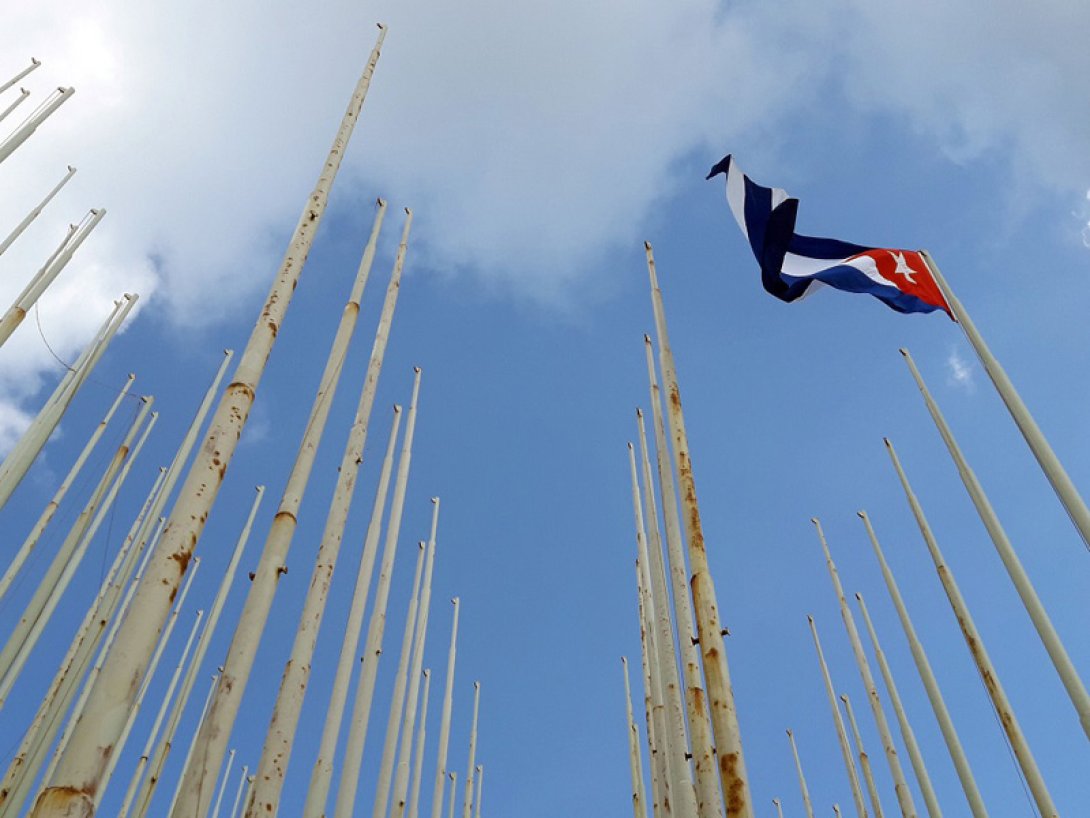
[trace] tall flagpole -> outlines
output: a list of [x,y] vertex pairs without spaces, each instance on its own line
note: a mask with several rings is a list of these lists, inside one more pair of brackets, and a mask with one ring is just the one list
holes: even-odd
[[674,358],[669,343],[662,294],[658,282],[650,243],[644,242],[652,290],[652,301],[659,344],[659,355],[680,491],[683,501],[691,577],[692,594],[708,692],[708,703],[711,715],[727,814],[741,818],[754,818],[746,772],[740,732],[713,580],[709,568],[698,504]]
[[[197,743],[193,765],[186,768],[176,814],[182,818],[207,813],[212,795],[206,783],[213,781],[221,765],[281,577],[286,571],[286,561],[297,525],[298,515],[359,314],[359,304],[371,268],[386,205],[379,198],[370,236],[366,245],[348,301],[345,306],[324,367],[295,459],[262,550],[251,586],[236,624],[222,672],[223,682],[218,688]],[[380,319],[372,350],[385,349],[382,333],[389,322]],[[377,45],[363,77],[368,78],[377,58]]]
[[858,816],[864,818],[868,816],[860,784],[839,707],[836,702],[836,696],[827,664],[823,652],[813,617],[808,615],[807,619],[811,630],[828,699],[832,710],[835,729],[841,750]]
[[445,681],[444,697],[441,714],[440,731],[438,741],[435,782],[433,790],[431,818],[441,818],[442,798],[449,743],[452,706],[453,687],[456,657],[456,645],[458,626],[460,601],[458,597],[451,599],[453,607],[452,624]]
[[426,668],[423,672],[423,690],[420,707],[420,720],[415,741],[415,753],[413,763],[411,794],[409,818],[418,818],[422,779],[424,751],[426,740],[426,723],[428,711],[431,676],[431,670]]
[[230,818],[236,818],[242,798],[245,786],[249,778],[248,771],[248,766],[244,764],[241,774],[233,803],[229,815]]
[[928,410],[948,449],[976,509],[1014,585],[1078,715],[1080,723],[1086,735],[1090,739],[1090,696],[1053,625],[1009,539],[973,471],[965,459],[942,414],[926,386],[908,351],[900,350],[923,397]]
[[882,742],[888,764],[890,768],[900,809],[904,818],[915,818],[916,810],[893,739],[891,730],[880,699],[875,681],[865,654],[859,634],[845,596],[836,566],[832,558],[819,520],[812,518],[823,552],[832,583],[837,597],[841,615],[861,676]]
[[0,95],[8,90],[40,66],[42,62],[35,58],[31,58],[30,65],[18,73],[8,80],[0,84]]
[[236,749],[231,749],[228,758],[225,770],[222,775],[222,782],[219,788],[217,797],[212,811],[211,818],[218,818],[219,812],[224,794],[228,784],[230,773],[236,753]]
[[0,256],[4,253],[11,245],[41,213],[44,209],[67,183],[76,172],[76,168],[69,165],[65,176],[52,189],[27,215],[9,234],[0,244]]
[[790,743],[798,775],[800,788],[805,810],[808,818],[815,818],[812,803],[794,737],[793,733],[789,728],[786,732]]
[[[867,513],[861,510],[858,514],[863,521],[873,548],[880,564],[884,579],[909,643],[910,650],[934,712],[974,818],[988,818],[988,814],[971,769],[927,656],[915,630],[895,579],[882,551]],[[892,452],[892,444],[885,438],[888,449]]]
[[214,503],[248,417],[257,388],[325,208],[330,189],[362,105],[378,53],[377,46],[355,90],[315,188],[296,227],[280,269],[242,356],[233,380],[217,407],[206,442],[191,466],[154,559],[133,602],[134,615],[127,618],[120,631],[115,651],[99,678],[57,770],[54,783],[43,792],[30,815],[36,818],[89,818],[94,815],[93,795],[103,783],[102,775],[124,725],[124,720],[170,608],[171,602]]
[[627,658],[622,656],[622,662],[625,686],[627,729],[629,741],[630,768],[633,789],[632,796],[634,818],[646,818],[646,798],[643,774],[642,756],[640,750],[639,732],[633,713]]
[[874,813],[877,818],[883,818],[883,812],[869,757],[865,750],[862,737],[849,697],[842,693],[839,697],[844,706],[859,760],[860,766]]
[[641,647],[641,661],[645,694],[644,698],[647,735],[651,774],[651,798],[650,811],[653,818],[661,818],[668,813],[669,797],[663,798],[663,787],[668,785],[664,772],[665,752],[662,746],[662,708],[658,698],[661,692],[661,688],[653,677],[650,662],[650,652],[648,642],[651,631],[650,621],[646,608],[650,598],[643,579],[644,568],[638,559],[636,565],[638,610],[640,625]]
[[926,251],[920,251],[945,297],[955,318],[961,326],[1000,396],[1087,547],[1090,548],[1090,511],[1001,365],[991,352],[966,310],[952,290],[932,258]]
[[457,784],[457,773],[454,771],[450,771],[448,775],[450,782],[450,792],[448,818],[454,818],[455,814],[455,803]]
[[892,446],[886,442],[892,461],[945,591],[973,659],[1025,778],[1042,818],[1058,818],[1059,814],[1049,792],[989,656],[980,633],[977,629],[950,568],[946,563],[919,503]]
[[[181,767],[183,773],[188,767],[194,752],[201,729],[206,717],[213,697],[217,688],[220,677],[219,673],[212,675],[209,689],[202,707],[200,715]],[[183,783],[183,775],[179,774],[176,787],[166,814],[168,815],[172,813],[179,797]],[[247,796],[246,800],[247,804],[249,800]]]
[[772,801],[775,806],[777,810],[777,818],[784,818],[784,814],[782,808],[781,803],[779,798],[773,798]]
[[21,87],[19,97],[11,103],[2,111],[0,111],[0,123],[5,119],[21,105],[30,95],[30,91]]
[[472,802],[474,773],[480,693],[481,686],[479,681],[474,681],[474,704],[471,725],[467,772],[464,797],[462,818],[471,818],[471,806]]
[[894,712],[930,818],[941,818],[942,812],[913,730],[909,721],[888,662],[879,642],[877,633],[861,594],[856,592],[855,596],[864,620],[878,665],[886,686]]
[[0,143],[0,164],[6,159],[34,133],[38,127],[75,93],[75,89],[71,87],[58,87],[21,125]]

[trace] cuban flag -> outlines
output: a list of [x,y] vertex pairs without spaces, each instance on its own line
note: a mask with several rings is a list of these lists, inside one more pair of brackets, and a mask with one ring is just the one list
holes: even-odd
[[799,201],[778,188],[767,188],[755,183],[737,168],[730,154],[711,169],[707,179],[726,174],[726,197],[731,210],[745,235],[761,268],[763,286],[771,295],[788,302],[803,298],[826,284],[841,290],[871,294],[895,310],[903,313],[944,311],[953,318],[950,308],[921,254],[916,251],[867,247],[833,239],[804,236],[794,232]]

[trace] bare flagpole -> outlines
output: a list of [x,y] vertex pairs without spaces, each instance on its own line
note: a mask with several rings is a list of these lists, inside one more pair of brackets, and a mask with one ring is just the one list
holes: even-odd
[[32,57],[29,66],[18,73],[11,78],[0,85],[0,95],[15,85],[41,65],[42,62]]
[[420,720],[415,741],[415,753],[413,764],[410,808],[409,813],[409,818],[418,818],[422,778],[424,753],[426,737],[426,722],[428,710],[431,676],[431,670],[426,668],[423,672],[423,690],[420,708]]
[[[219,673],[212,675],[210,685],[198,721],[181,767],[183,773],[188,767],[194,751],[200,731],[207,715],[212,699],[217,688],[220,677]],[[166,814],[168,815],[172,813],[179,797],[183,783],[183,775],[180,774]]]
[[476,785],[475,818],[480,818],[481,814],[481,798],[483,786],[483,774],[484,768],[483,764],[478,764],[476,767],[477,776]]
[[4,161],[34,133],[41,124],[75,93],[75,89],[71,87],[58,87],[21,125],[0,143],[0,162]]
[[1001,559],[1075,709],[1085,734],[1090,738],[1090,696],[1036,592],[1032,583],[975,474],[964,457],[951,431],[907,350],[900,350],[923,397],[928,410],[947,447],[973,503]]
[[0,111],[0,123],[5,119],[25,101],[30,96],[30,92],[26,88],[21,88],[19,97],[11,103],[2,111]]
[[842,693],[839,697],[844,706],[859,760],[861,769],[868,793],[876,818],[883,818],[884,813],[882,809],[880,800],[870,763],[869,755],[865,751],[862,737],[849,697]]
[[709,568],[698,504],[674,358],[669,342],[662,296],[650,243],[644,242],[652,290],[652,302],[659,345],[659,358],[666,395],[666,403],[683,506],[690,567],[692,574],[690,582],[707,685],[709,705],[727,814],[741,818],[753,818],[753,808],[750,796],[739,727],[713,580]]
[[66,174],[38,204],[30,210],[26,217],[18,224],[0,244],[0,254],[1,256],[41,213],[44,209],[67,183],[76,172],[76,167],[68,165]]
[[1053,801],[989,656],[950,568],[946,563],[919,503],[892,446],[887,442],[887,447],[901,483],[947,596],[971,654],[1014,753],[1038,808],[1043,818],[1058,818],[1059,813]]
[[805,810],[808,818],[815,818],[810,796],[794,737],[793,732],[789,729],[786,731],[792,751],[798,775],[800,788]]
[[650,652],[648,641],[651,630],[650,618],[646,609],[650,597],[645,585],[643,576],[645,569],[637,558],[636,565],[637,592],[641,642],[641,663],[643,675],[645,715],[651,774],[651,803],[649,808],[654,818],[660,818],[668,812],[669,798],[663,799],[663,787],[668,786],[663,772],[665,757],[660,733],[662,720],[662,709],[656,698],[661,689],[654,682],[650,662]]
[[451,599],[453,607],[452,625],[446,672],[444,696],[441,715],[440,730],[438,741],[436,774],[434,787],[431,818],[441,818],[442,798],[449,743],[453,688],[456,657],[456,646],[460,601],[458,597]]
[[634,814],[634,818],[643,818],[647,817],[645,786],[643,777],[642,756],[640,750],[639,732],[633,713],[627,658],[622,656],[622,663],[624,675],[626,702],[627,730],[629,741],[630,769],[633,789],[632,798]]
[[473,792],[473,776],[475,760],[480,693],[481,686],[479,681],[474,681],[474,704],[472,717],[468,758],[467,775],[465,785],[465,794],[463,802],[463,811],[462,818],[470,818]]
[[[915,630],[895,579],[879,544],[868,515],[864,510],[857,513],[863,521],[873,548],[880,564],[884,579],[906,635],[912,655],[967,799],[973,818],[988,818],[988,814],[971,769],[927,656]],[[892,452],[892,446],[887,438],[885,444]]]
[[984,368],[1019,429],[1087,547],[1090,548],[1090,511],[1001,365],[991,352],[966,310],[952,290],[932,258],[925,250],[920,252],[941,289],[952,312],[978,356]]
[[455,799],[457,786],[457,774],[454,770],[448,773],[450,781],[450,793],[448,818],[454,818],[455,810]]

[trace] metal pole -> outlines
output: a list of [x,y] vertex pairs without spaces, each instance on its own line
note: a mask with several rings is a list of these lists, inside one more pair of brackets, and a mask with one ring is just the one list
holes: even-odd
[[454,818],[454,813],[457,777],[457,773],[452,771],[453,772],[448,773],[450,781],[450,793],[448,818]]
[[630,767],[633,788],[632,797],[634,818],[647,818],[645,789],[640,748],[639,732],[633,714],[627,658],[622,656],[622,663],[624,674],[626,705],[626,712],[629,743]]
[[689,561],[692,573],[691,587],[700,646],[703,655],[709,705],[727,814],[739,818],[754,818],[738,722],[715,590],[708,563],[681,403],[675,364],[669,342],[661,290],[658,283],[651,245],[645,242],[660,360],[680,491],[683,501]]
[[837,597],[841,615],[864,686],[867,691],[869,703],[882,741],[885,754],[893,779],[898,802],[903,818],[916,818],[916,809],[899,758],[893,739],[891,730],[880,699],[875,681],[865,654],[859,634],[845,596],[836,566],[832,558],[819,519],[812,518],[823,552],[835,593]]
[[354,498],[356,483],[364,458],[363,454],[392,315],[404,260],[412,214],[408,211],[391,285],[393,290],[383,315],[388,321],[379,331],[362,388],[355,416],[337,473],[337,479],[290,656],[285,668],[265,743],[256,771],[254,803],[250,815],[257,809],[263,815],[276,812],[310,675],[310,670],[349,512]]
[[947,447],[973,503],[1036,630],[1056,670],[1075,709],[1085,734],[1090,738],[1090,696],[1038,596],[1036,591],[975,474],[964,457],[952,433],[907,350],[900,350],[923,397],[929,412]]
[[[929,661],[912,623],[895,579],[880,546],[867,513],[861,510],[858,514],[863,521],[873,548],[880,564],[885,582],[905,632],[914,661],[926,691],[974,818],[988,818],[988,814],[968,761]],[[885,444],[896,465],[896,455],[889,440],[885,438]],[[915,502],[915,498],[911,495],[910,504]]]
[[440,502],[439,497],[432,497],[433,511],[430,535],[427,548],[427,561],[416,622],[412,656],[409,672],[409,685],[402,718],[400,745],[393,783],[392,796],[393,806],[391,811],[393,818],[404,818],[406,803],[408,795],[412,742],[422,674],[423,655],[426,642],[432,583],[436,551],[436,539]]
[[314,764],[303,813],[304,818],[323,818],[332,779],[334,758],[358,647],[360,633],[381,532],[381,524],[389,487],[402,408],[396,404],[393,408],[393,417],[371,516],[366,534],[353,594],[319,747],[318,756]]
[[808,818],[815,818],[810,796],[794,737],[792,731],[789,729],[786,731],[795,761],[805,810]]
[[824,656],[813,617],[808,614],[807,618],[811,630],[827,695],[833,714],[834,725],[848,776],[854,802],[859,818],[867,818],[868,813],[863,799],[863,795],[842,718],[836,700],[836,696],[830,674]]
[[[679,513],[666,433],[650,338],[645,335],[644,339],[649,382],[657,464],[673,599],[685,688],[685,700],[688,719],[690,745],[695,769],[695,791],[699,818],[713,818],[724,813],[717,772],[711,725],[707,710],[696,637],[697,632],[690,600]],[[684,792],[684,783],[678,789]]]
[[[4,120],[30,96],[30,92],[26,88],[21,88],[19,97],[5,108],[3,111],[0,111],[0,121]],[[2,252],[2,246],[0,246],[0,252]]]
[[415,741],[415,754],[413,764],[411,794],[409,818],[418,818],[420,810],[420,798],[422,779],[424,753],[426,738],[426,720],[428,711],[431,675],[430,669],[423,669],[423,691],[420,708],[420,718]]
[[[198,767],[187,769],[178,815],[182,818],[207,814],[211,795],[203,783],[215,777],[221,764],[268,618],[280,578],[286,571],[286,560],[297,525],[298,515],[359,313],[359,304],[372,264],[386,206],[379,198],[371,233],[363,253],[351,294],[346,304],[330,349],[294,463],[265,542],[252,583],[234,632],[223,670],[224,684],[219,687],[197,745]],[[380,319],[375,341],[376,347],[386,324]]]
[[[648,638],[651,630],[646,606],[650,599],[649,594],[644,583],[644,567],[637,558],[636,567],[638,613],[640,625],[641,657],[641,666],[643,671],[645,715],[651,775],[651,810],[655,818],[663,815],[664,803],[662,791],[667,777],[662,773],[666,755],[661,746],[662,737],[659,731],[663,716],[662,707],[655,698],[660,691],[653,679],[649,656]],[[664,802],[668,809],[669,801],[668,795]]]
[[7,158],[34,133],[39,126],[58,108],[74,94],[76,89],[59,87],[14,131],[0,143],[0,163]]
[[[406,690],[406,682],[415,626],[417,625],[417,611],[420,604],[421,590],[426,553],[425,541],[420,541],[411,595],[405,619],[405,625],[399,661],[388,715],[388,719],[372,811],[374,818],[382,818],[386,815],[388,799],[392,783],[394,755]],[[358,777],[358,768],[354,773]]]
[[377,673],[378,664],[381,657],[387,606],[410,469],[421,375],[420,367],[415,367],[413,388],[399,460],[376,592],[376,596],[368,626],[368,631],[345,750],[335,807],[335,818],[351,818],[355,811],[355,799]]
[[244,765],[243,767],[235,797],[229,814],[230,818],[237,818],[239,808],[244,789],[248,779],[248,766]]
[[861,593],[856,593],[855,597],[860,608],[872,645],[877,662],[889,693],[891,703],[899,725],[928,813],[931,818],[941,818],[942,814],[940,806],[913,730],[908,720],[906,712],[886,657],[880,645],[877,634]]
[[869,756],[865,750],[861,734],[849,698],[846,694],[841,694],[839,698],[843,704],[847,715],[852,737],[854,741],[861,769],[873,810],[876,818],[883,818],[884,813],[882,809],[879,796],[871,768]]
[[218,818],[218,816],[224,793],[226,789],[231,769],[236,752],[236,749],[231,749],[227,761],[226,768],[222,777],[222,782],[219,788],[218,793],[212,813],[212,818]]
[[[55,784],[44,791],[31,814],[33,818],[89,818],[94,815],[93,796],[102,783],[102,775],[121,730],[137,684],[146,667],[180,581],[208,517],[238,443],[271,350],[323,212],[333,180],[364,99],[377,54],[376,49],[354,93],[317,184],[298,223],[281,266],[230,385],[222,397],[211,422],[208,437],[188,473],[151,567],[133,602],[135,616],[128,617],[118,636],[118,649],[96,683],[83,716],[58,767]],[[200,795],[200,787],[188,787],[195,797]],[[190,808],[180,814],[194,815],[198,809]]]
[[[183,774],[180,774],[166,815],[172,814],[177,803],[184,781],[184,771],[188,768],[194,752],[199,734],[206,719],[209,708],[219,682],[220,674],[216,673],[211,678],[211,683],[207,694],[191,740],[181,767]],[[245,800],[249,803],[249,792]],[[252,775],[249,783],[252,787]]]
[[1011,749],[1019,763],[1042,818],[1058,818],[1058,813],[1011,705],[988,654],[985,645],[958,587],[952,571],[946,563],[919,503],[893,448],[889,446],[891,458],[951,606],[957,619],[968,648],[1010,743]]
[[922,255],[944,295],[955,318],[961,326],[1000,396],[1087,547],[1090,548],[1090,511],[1001,365],[991,352],[966,310],[952,290],[934,261],[925,250]]
[[95,428],[84,447],[25,539],[0,580],[0,600],[11,587],[16,576],[55,514],[57,509],[69,490],[125,397],[135,378],[135,374],[130,374],[104,417]]
[[473,777],[477,737],[477,729],[479,709],[480,690],[481,686],[479,681],[474,681],[474,703],[470,737],[467,771],[462,818],[470,818],[473,792]]
[[775,806],[777,810],[777,818],[784,818],[784,816],[780,800],[779,798],[773,798],[772,801]]
[[483,775],[484,765],[476,765],[477,777],[477,787],[475,813],[474,811],[475,818],[480,818],[481,814],[481,796],[483,784]]
[[61,180],[45,197],[39,204],[32,208],[27,215],[0,244],[0,255],[2,255],[39,215],[58,193],[63,188],[76,172],[76,168],[69,164],[66,175]]
[[15,85],[21,80],[41,65],[40,61],[31,57],[31,64],[20,72],[2,84],[0,84],[0,95]]
[[[256,487],[255,497],[210,610],[207,622],[198,641],[193,659],[182,682],[181,690],[162,736],[149,761],[148,774],[142,783],[135,814],[137,818],[142,818],[147,812],[167,758],[173,746],[173,741],[180,721],[234,581],[235,575],[252,529],[253,523],[263,498],[265,487],[260,485]],[[178,777],[184,776],[184,766]]]
[[456,653],[456,647],[460,601],[457,596],[451,600],[453,606],[452,625],[446,672],[444,696],[441,714],[440,731],[438,740],[436,777],[434,786],[431,818],[441,818],[442,797],[449,742],[452,707],[452,700]]
[[61,248],[35,275],[5,314],[0,319],[0,345],[4,344],[24,318],[27,312],[66,266],[76,251],[104,217],[106,213],[105,208],[91,209],[74,234],[66,236]]

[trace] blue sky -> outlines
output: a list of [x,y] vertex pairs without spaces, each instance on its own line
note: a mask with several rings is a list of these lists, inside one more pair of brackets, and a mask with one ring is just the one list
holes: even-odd
[[[1084,603],[1090,593],[1090,559],[957,328],[941,316],[899,316],[872,299],[829,291],[788,306],[761,291],[757,268],[707,168],[730,151],[752,177],[799,196],[801,232],[931,250],[1080,487],[1090,487],[1090,448],[1085,433],[1086,299],[1090,116],[1071,100],[1087,70],[1088,11],[1077,3],[1038,3],[1030,20],[1017,4],[843,3],[560,4],[546,9],[331,4],[305,14],[287,4],[159,9],[117,2],[92,11],[57,2],[19,9],[1,37],[5,77],[34,55],[45,63],[26,83],[38,94],[54,83],[75,84],[78,94],[3,167],[3,223],[10,224],[73,163],[81,171],[43,218],[0,261],[3,298],[14,295],[68,220],[101,203],[111,214],[41,304],[42,331],[60,353],[71,358],[124,288],[142,292],[143,309],[112,347],[4,516],[18,541],[130,370],[161,407],[162,420],[86,565],[93,577],[69,593],[0,727],[13,737],[55,663],[156,468],[174,449],[226,345],[240,350],[381,18],[391,26],[373,90],[221,496],[197,552],[204,559],[191,604],[207,608],[258,481],[269,487],[242,570],[256,564],[379,194],[392,204],[362,319],[300,520],[299,531],[234,739],[241,761],[255,766],[358,392],[404,205],[417,212],[405,279],[363,467],[280,814],[295,815],[301,806],[388,425],[385,407],[408,399],[412,364],[424,367],[420,419],[375,713],[384,713],[418,539],[426,535],[432,495],[443,499],[427,665],[433,668],[432,742],[453,594],[463,599],[451,763],[463,774],[474,678],[482,680],[479,760],[486,765],[484,813],[535,816],[627,814],[629,785],[619,656],[639,657],[626,445],[647,395],[641,335],[652,327],[641,241],[654,243],[678,365],[713,573],[716,582],[758,814],[802,811],[784,728],[794,728],[819,815],[851,802],[804,617],[814,614],[838,685],[854,699],[888,811],[896,804],[809,517],[821,517],[847,590],[866,595],[948,816],[967,811],[855,511],[868,509],[936,669],[993,817],[1032,813],[880,441],[893,439],[974,613],[1062,814],[1087,801],[1087,743],[896,350],[909,347],[998,511],[1081,673],[1090,674]],[[0,394],[13,435],[59,377],[31,320],[0,353]],[[385,718],[372,719],[359,809],[368,809]],[[6,633],[46,562],[40,555],[0,615]],[[118,800],[152,714],[147,708],[103,808]],[[222,656],[245,591],[236,587],[207,664]],[[73,508],[63,509],[42,555],[58,544]]]

